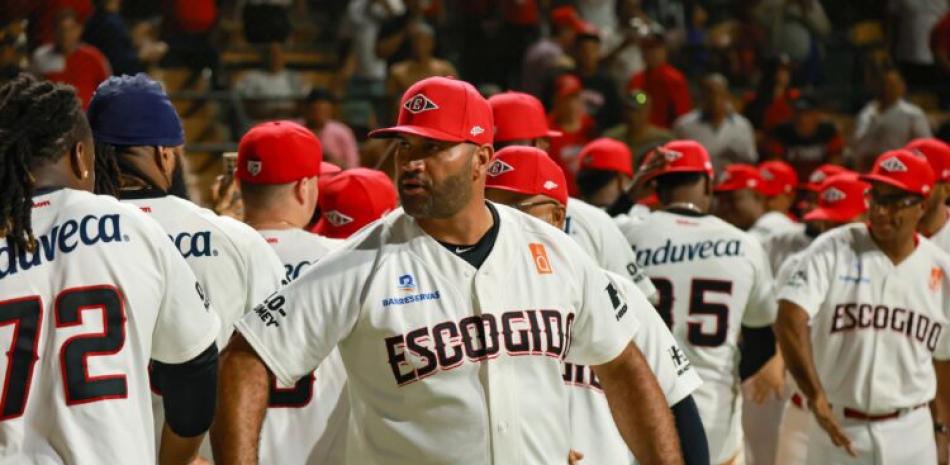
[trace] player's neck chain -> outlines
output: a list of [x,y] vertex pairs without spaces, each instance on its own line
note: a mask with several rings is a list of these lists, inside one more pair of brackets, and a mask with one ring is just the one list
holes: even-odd
[[691,202],[674,202],[665,206],[664,210],[686,210],[694,212],[698,214],[702,214],[704,213],[698,206]]

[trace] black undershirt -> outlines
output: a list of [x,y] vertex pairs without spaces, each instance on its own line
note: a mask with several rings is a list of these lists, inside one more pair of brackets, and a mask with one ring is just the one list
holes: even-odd
[[493,224],[489,230],[473,245],[458,245],[437,241],[445,248],[477,269],[484,263],[493,248],[498,235],[500,224],[499,217],[495,207],[488,202],[485,202],[492,216]]

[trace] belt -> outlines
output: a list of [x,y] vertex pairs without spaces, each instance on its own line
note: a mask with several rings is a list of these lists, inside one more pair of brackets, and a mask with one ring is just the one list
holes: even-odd
[[[872,414],[853,409],[847,407],[843,409],[843,414],[845,418],[872,422],[883,421],[893,419],[911,411],[928,406],[928,403],[924,403],[908,408],[895,410],[889,413],[876,414]],[[800,409],[806,409],[805,402],[802,396],[798,393],[794,393],[791,398],[792,404]]]

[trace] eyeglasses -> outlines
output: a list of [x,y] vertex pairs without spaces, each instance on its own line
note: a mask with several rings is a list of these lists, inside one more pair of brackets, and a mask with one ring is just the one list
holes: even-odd
[[923,202],[923,197],[915,195],[897,192],[893,194],[883,195],[871,191],[866,194],[866,198],[871,205],[893,210],[904,209],[918,204]]
[[519,210],[523,212],[526,212],[536,207],[546,205],[559,205],[558,201],[552,200],[537,200],[539,201],[517,203],[510,205],[510,206]]

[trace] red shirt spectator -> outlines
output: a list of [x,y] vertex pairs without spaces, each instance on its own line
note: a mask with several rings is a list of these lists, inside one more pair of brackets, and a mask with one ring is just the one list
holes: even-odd
[[84,23],[93,13],[93,5],[91,0],[42,0],[29,2],[32,8],[29,14],[30,23],[29,30],[29,36],[32,44],[45,44],[53,41],[56,24],[57,14],[64,10],[71,10],[79,23]]
[[678,117],[690,111],[692,106],[687,80],[681,72],[667,63],[665,46],[660,39],[654,39],[643,44],[647,69],[633,76],[627,85],[628,89],[640,89],[647,93],[652,101],[650,121],[655,126],[669,128]]
[[178,30],[189,33],[200,33],[208,31],[215,25],[218,17],[218,10],[215,0],[166,0],[166,10],[172,14],[167,18],[173,22]]
[[557,77],[555,83],[554,101],[552,111],[548,116],[548,128],[553,131],[560,131],[563,135],[550,138],[550,145],[548,152],[551,157],[563,170],[567,180],[569,193],[573,196],[577,195],[578,191],[575,180],[576,173],[579,169],[579,155],[584,145],[596,138],[597,130],[595,121],[587,114],[581,97],[582,85],[581,81],[574,75],[567,74]]
[[51,81],[66,83],[75,86],[85,109],[88,104],[97,86],[112,74],[108,59],[94,47],[79,42],[84,28],[77,22],[75,13],[69,10],[64,10],[57,17],[54,43],[47,44],[37,48],[33,55],[32,65],[34,73],[42,76]]
[[506,22],[513,24],[529,26],[533,26],[538,24],[540,19],[540,12],[537,0],[502,0],[502,7],[503,16]]
[[762,128],[766,131],[770,130],[780,124],[790,121],[794,114],[792,103],[799,95],[798,89],[790,89],[784,94],[773,100],[765,110],[762,123]]

